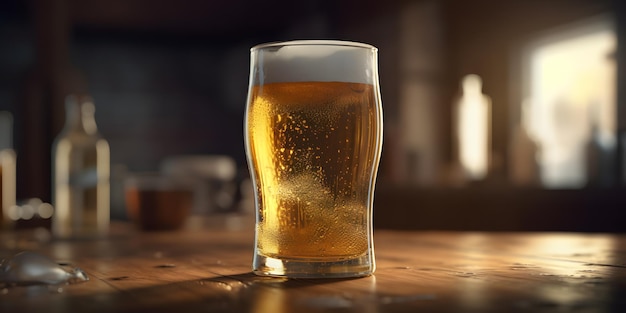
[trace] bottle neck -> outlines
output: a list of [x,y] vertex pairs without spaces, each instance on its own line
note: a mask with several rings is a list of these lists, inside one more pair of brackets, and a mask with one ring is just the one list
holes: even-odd
[[67,131],[80,132],[92,135],[97,133],[97,125],[95,121],[95,107],[90,97],[84,96],[68,96],[66,103],[66,123],[65,128]]

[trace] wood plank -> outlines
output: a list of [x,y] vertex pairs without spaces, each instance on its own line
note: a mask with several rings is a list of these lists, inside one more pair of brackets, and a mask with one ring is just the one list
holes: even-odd
[[[0,289],[0,312],[31,311],[61,312],[74,311],[107,312],[164,311],[213,312],[325,312],[329,310],[348,312],[519,312],[556,311],[615,312],[626,307],[626,236],[611,234],[537,233],[429,232],[377,230],[375,236],[377,270],[374,276],[356,279],[328,279],[314,280],[259,277],[251,274],[253,235],[250,229],[242,231],[207,230],[164,233],[143,233],[128,229],[107,240],[95,241],[55,242],[24,245],[42,253],[76,264],[86,271],[91,280],[85,283],[63,286],[61,291],[38,287],[15,287]],[[8,254],[5,248],[1,255]]]

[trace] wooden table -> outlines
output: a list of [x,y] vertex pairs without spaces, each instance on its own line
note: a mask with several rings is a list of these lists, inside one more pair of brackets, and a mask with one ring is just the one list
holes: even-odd
[[626,312],[626,236],[613,234],[547,233],[428,232],[375,230],[376,275],[360,279],[295,280],[261,277],[250,274],[254,233],[249,223],[235,224],[237,229],[216,225],[176,232],[141,233],[126,225],[115,225],[114,235],[105,240],[89,241],[36,241],[32,235],[5,233],[1,236],[1,256],[28,249],[42,253],[62,262],[71,262],[84,270],[91,279],[87,282],[54,288],[36,286],[0,288],[0,312],[275,312],[585,312]]

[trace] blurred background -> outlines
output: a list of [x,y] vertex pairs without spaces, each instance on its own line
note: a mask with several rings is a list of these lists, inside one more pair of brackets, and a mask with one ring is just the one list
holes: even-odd
[[[624,152],[626,120],[624,52],[618,47],[625,41],[626,6],[615,0],[508,0],[318,1],[90,0],[7,0],[0,2],[0,110],[11,115],[3,123],[0,149],[12,147],[16,154],[17,199],[38,198],[51,201],[51,146],[65,122],[64,99],[69,93],[87,93],[94,98],[98,130],[109,141],[111,152],[112,218],[126,219],[120,184],[129,173],[155,171],[176,156],[218,156],[230,159],[239,202],[249,194],[243,140],[243,116],[247,91],[250,47],[263,42],[299,39],[338,39],[365,42],[378,47],[385,128],[383,153],[375,198],[375,228],[409,229],[597,231],[625,232],[626,224],[621,211],[626,209]],[[236,212],[247,209],[234,205],[222,211]]]

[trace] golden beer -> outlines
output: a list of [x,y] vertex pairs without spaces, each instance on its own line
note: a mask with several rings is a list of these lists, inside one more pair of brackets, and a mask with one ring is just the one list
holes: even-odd
[[245,126],[245,137],[248,162],[255,188],[256,214],[256,241],[253,272],[260,275],[295,277],[352,277],[370,275],[375,269],[372,233],[372,211],[374,186],[382,142],[382,116],[376,64],[376,48],[365,44],[337,41],[296,41],[256,46],[251,49],[251,72]]
[[253,88],[248,120],[248,131],[251,157],[254,163],[257,193],[259,197],[258,246],[261,254],[275,258],[338,259],[353,258],[364,254],[368,248],[368,224],[369,184],[376,164],[378,133],[379,129],[374,90],[371,85],[356,83],[330,82],[294,82],[290,83],[275,83]]

